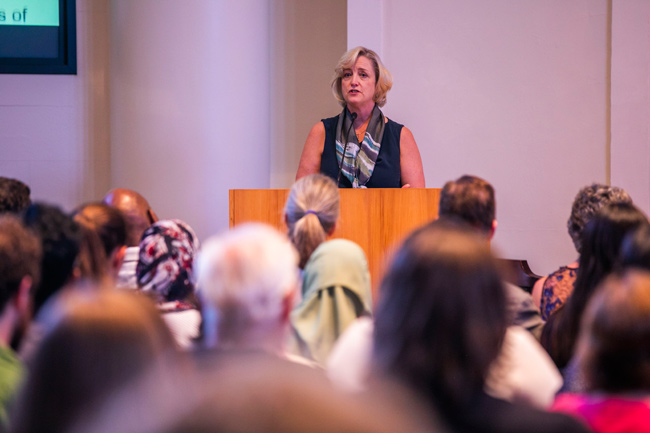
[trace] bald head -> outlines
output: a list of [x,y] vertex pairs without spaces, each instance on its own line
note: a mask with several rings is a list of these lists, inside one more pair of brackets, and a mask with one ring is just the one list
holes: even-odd
[[156,215],[145,198],[135,191],[121,188],[117,188],[108,192],[104,199],[105,203],[120,210],[124,214],[127,224],[127,246],[137,246],[143,233],[150,225],[158,220]]

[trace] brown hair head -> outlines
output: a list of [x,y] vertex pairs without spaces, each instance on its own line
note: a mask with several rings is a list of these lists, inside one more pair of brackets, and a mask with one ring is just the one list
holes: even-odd
[[130,293],[92,288],[94,290],[76,290],[68,293],[53,310],[55,314],[54,326],[46,335],[35,355],[28,378],[18,401],[16,417],[13,421],[16,432],[41,431],[64,431],[81,415],[88,409],[101,404],[110,394],[149,369],[154,368],[163,361],[176,360],[178,355],[174,341],[159,312],[147,297]]
[[650,273],[646,271],[629,271],[622,276],[613,276],[605,280],[597,294],[590,303],[586,312],[578,345],[578,355],[590,389],[594,391],[602,391],[613,393],[639,391],[650,392],[650,349],[647,344],[650,339]]
[[494,189],[490,183],[478,177],[469,175],[465,175],[456,180],[447,182],[442,189],[439,204],[439,217],[452,217],[460,219],[480,230],[485,233],[490,233],[493,227],[493,222],[496,217],[496,210],[495,193]]

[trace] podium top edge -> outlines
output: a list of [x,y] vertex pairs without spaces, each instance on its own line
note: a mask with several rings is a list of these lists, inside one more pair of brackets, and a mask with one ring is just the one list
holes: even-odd
[[[339,188],[339,191],[364,191],[368,190],[375,191],[386,191],[409,190],[439,190],[442,188],[432,188],[426,187],[428,188],[355,188]],[[291,188],[242,188],[240,189],[229,189],[229,191],[289,191]]]

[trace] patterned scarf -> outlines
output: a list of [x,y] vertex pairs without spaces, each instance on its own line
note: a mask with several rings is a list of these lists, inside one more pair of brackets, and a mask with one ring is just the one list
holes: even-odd
[[152,295],[160,303],[185,300],[194,293],[195,285],[193,268],[194,258],[199,249],[199,242],[193,230],[185,222],[178,220],[162,220],[155,223],[144,232],[139,247],[139,259],[136,268],[137,283],[141,291]]
[[[385,125],[385,117],[377,105],[375,105],[371,114],[370,120],[361,144],[359,142],[357,138],[356,133],[351,125],[352,120],[346,106],[338,118],[336,134],[336,150],[337,160],[340,168],[342,157],[343,159],[342,174],[351,182],[353,188],[366,188],[366,184],[372,175],[380,149]],[[343,151],[347,141],[347,147],[344,158],[343,157]],[[345,132],[348,132],[348,136],[344,137]]]

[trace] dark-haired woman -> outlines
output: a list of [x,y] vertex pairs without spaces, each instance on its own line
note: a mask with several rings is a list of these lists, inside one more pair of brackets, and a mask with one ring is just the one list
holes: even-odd
[[508,323],[503,285],[487,244],[474,234],[449,222],[438,221],[410,236],[396,255],[381,287],[382,297],[376,313],[373,360],[377,374],[397,378],[419,393],[444,418],[454,431],[491,432],[579,432],[586,430],[581,424],[569,418],[510,403],[487,395],[484,390],[489,369],[500,353]]
[[631,203],[619,203],[605,207],[585,226],[582,238],[582,249],[579,264],[579,268],[574,290],[565,305],[559,309],[547,322],[543,331],[541,342],[549,353],[560,370],[564,370],[565,383],[564,390],[577,390],[582,387],[575,363],[569,364],[573,356],[580,326],[584,311],[596,288],[618,265],[621,246],[625,236],[648,223],[647,217]]
[[650,224],[641,226],[636,230],[629,233],[624,240],[621,249],[620,260],[621,264],[620,266],[622,270],[631,269],[641,269],[650,271]]
[[[584,187],[577,193],[572,204],[571,213],[567,222],[568,232],[572,239],[576,251],[580,254],[582,249],[582,233],[586,225],[598,212],[603,207],[616,203],[632,203],[632,199],[626,191],[617,187],[595,183]],[[574,289],[578,266],[578,259],[576,261],[560,268],[547,276],[538,280],[533,288],[532,295],[539,308],[543,319],[546,320],[564,304]]]

